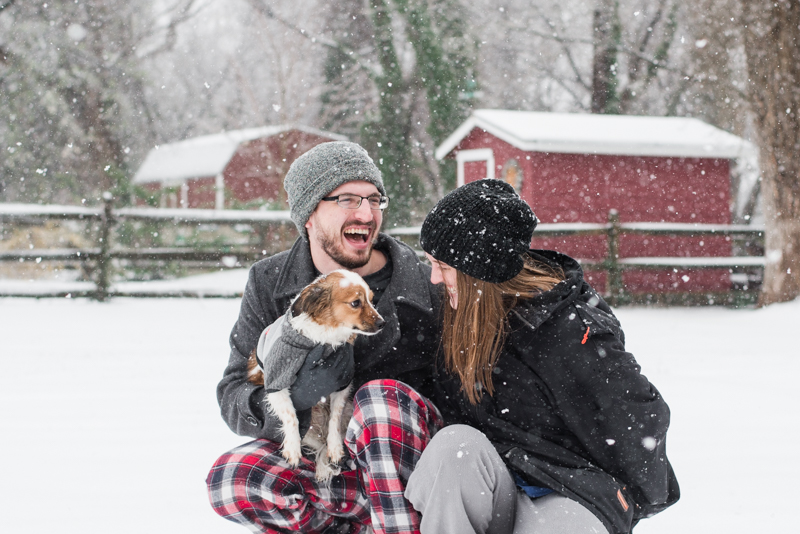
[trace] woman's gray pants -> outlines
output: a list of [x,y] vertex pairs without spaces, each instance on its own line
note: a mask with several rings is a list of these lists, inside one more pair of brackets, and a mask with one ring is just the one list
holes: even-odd
[[553,534],[609,534],[601,521],[579,503],[555,493],[534,499],[530,498],[517,487],[508,469],[491,443],[480,431],[465,425],[452,425],[440,430],[426,447],[407,483],[405,496],[422,516],[420,530],[422,534]]

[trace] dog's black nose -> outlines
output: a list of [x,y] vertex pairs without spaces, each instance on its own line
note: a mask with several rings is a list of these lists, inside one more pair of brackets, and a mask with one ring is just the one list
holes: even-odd
[[383,328],[385,326],[386,322],[383,318],[378,318],[378,319],[375,324],[376,328],[379,330]]

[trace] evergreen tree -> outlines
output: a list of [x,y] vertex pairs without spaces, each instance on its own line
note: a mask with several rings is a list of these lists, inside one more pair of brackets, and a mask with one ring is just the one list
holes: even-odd
[[[432,155],[435,149],[466,117],[470,102],[462,97],[469,82],[474,82],[470,60],[472,45],[467,37],[461,13],[454,0],[369,0],[369,4],[350,4],[343,8],[339,5],[337,21],[330,24],[335,39],[328,51],[325,74],[328,88],[323,97],[322,115],[328,118],[327,124],[338,124],[344,134],[360,120],[359,140],[373,156],[384,174],[387,190],[392,200],[390,221],[408,223],[421,217],[444,190],[455,186],[454,162],[437,163]],[[369,100],[359,100],[352,88],[361,84],[360,80],[368,80],[372,90],[360,92],[371,96]],[[355,50],[368,52],[356,54]]]
[[[402,0],[397,3],[408,13],[409,34],[417,56],[418,69],[417,76],[425,90],[429,117],[428,131],[434,148],[444,141],[465,119],[470,110],[468,90],[477,91],[477,85],[473,77],[471,60],[474,50],[465,32],[466,25],[463,16],[463,12],[453,0],[442,0],[431,5],[418,0]],[[452,189],[456,185],[454,161],[439,162],[440,181],[436,192],[441,196],[443,188]]]
[[392,19],[394,15],[385,0],[370,0],[374,32],[375,46],[381,71],[374,79],[379,96],[377,111],[367,117],[362,126],[362,142],[370,153],[374,155],[383,174],[387,192],[392,200],[392,210],[389,215],[395,220],[407,220],[413,204],[419,200],[421,190],[419,177],[415,170],[410,143],[411,121],[408,104],[412,95],[408,94],[407,80],[403,76],[394,43]]
[[398,169],[402,178],[397,188],[403,203],[398,211],[403,220],[420,217],[444,189],[455,187],[455,169],[452,161],[440,164],[433,162],[433,151],[468,115],[468,102],[462,98],[468,81],[472,79],[468,50],[472,48],[466,37],[461,12],[453,1],[396,0],[394,4],[398,18],[402,16],[405,32],[398,41],[407,43],[414,52],[414,64],[407,74],[396,67],[397,55],[394,51],[391,20],[383,0],[373,0],[373,15],[377,26],[377,17],[385,17],[383,24],[384,32],[376,31],[376,37],[383,35],[377,44],[382,67],[392,80],[377,84],[381,91],[380,117],[392,117],[381,120],[376,130],[374,121],[370,126],[371,130],[404,146],[381,144],[378,149],[389,172]]

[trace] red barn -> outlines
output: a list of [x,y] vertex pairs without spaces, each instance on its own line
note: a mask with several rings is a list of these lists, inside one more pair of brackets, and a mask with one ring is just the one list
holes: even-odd
[[[499,178],[510,182],[533,208],[542,223],[605,223],[610,209],[618,210],[620,222],[650,222],[731,224],[738,191],[733,190],[740,180],[732,180],[732,170],[743,161],[751,162],[756,151],[752,143],[693,118],[548,113],[500,110],[477,110],[436,151],[436,158],[456,158],[458,185],[484,178]],[[619,244],[619,257],[711,257],[732,255],[732,242],[724,236],[686,237],[624,235]],[[624,284],[628,292],[701,291],[726,291],[730,289],[730,272],[724,269],[686,271],[642,270],[624,272]],[[533,247],[556,249],[584,260],[603,260],[607,251],[606,236],[578,236],[538,239],[534,233]],[[588,272],[589,277],[601,288],[605,283],[604,273]]]
[[242,207],[248,204],[278,203],[284,208],[285,198],[282,188],[282,180],[294,160],[315,145],[328,141],[347,140],[343,136],[303,126],[271,126],[232,131],[198,137],[158,146],[150,151],[133,179],[133,183],[152,191],[167,189],[161,199],[163,207],[210,208]]

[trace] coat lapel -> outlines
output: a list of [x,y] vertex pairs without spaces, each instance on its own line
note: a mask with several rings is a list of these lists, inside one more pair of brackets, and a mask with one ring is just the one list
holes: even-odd
[[276,282],[273,296],[276,300],[281,299],[292,299],[306,286],[315,279],[316,270],[311,257],[308,241],[298,236],[289,252],[289,256],[280,271]]

